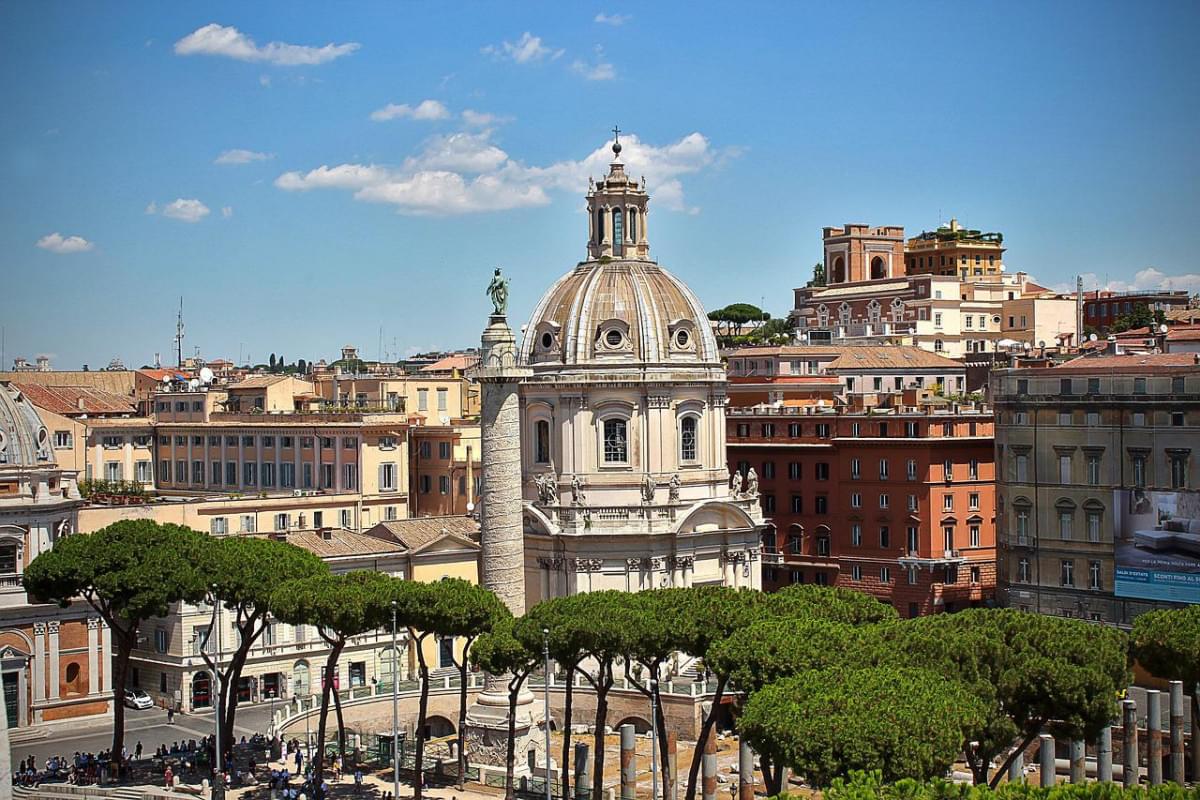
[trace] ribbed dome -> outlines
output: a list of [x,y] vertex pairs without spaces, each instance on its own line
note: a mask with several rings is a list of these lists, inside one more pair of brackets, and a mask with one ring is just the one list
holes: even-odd
[[650,260],[603,260],[585,261],[555,282],[536,306],[525,333],[521,354],[528,364],[619,365],[624,363],[713,365],[719,361],[717,345],[704,309],[692,291],[682,282]]
[[0,384],[0,466],[43,466],[54,463],[47,430],[35,409],[21,393],[8,384]]

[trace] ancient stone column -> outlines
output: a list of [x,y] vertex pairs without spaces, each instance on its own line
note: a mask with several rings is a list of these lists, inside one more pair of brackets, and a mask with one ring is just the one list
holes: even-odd
[[740,741],[738,762],[739,768],[739,787],[738,796],[739,800],[754,800],[754,753],[747,741]]
[[717,794],[717,774],[718,770],[716,741],[714,736],[710,734],[706,741],[702,761],[702,800],[716,800]]
[[1192,686],[1191,719],[1191,729],[1193,733],[1191,740],[1191,756],[1193,781],[1200,781],[1200,734],[1200,710],[1195,699],[1200,689],[1200,683]]
[[677,800],[678,792],[677,747],[677,734],[673,731],[666,733],[667,749],[667,763],[665,766],[667,777],[667,781],[668,791],[665,800]]
[[576,800],[590,800],[592,793],[590,752],[589,744],[578,740],[574,745],[574,784]]
[[1024,754],[1023,751],[1015,756],[1009,765],[1007,774],[1009,783],[1024,782]]
[[1101,782],[1112,782],[1112,726],[1107,726],[1101,730],[1097,751],[1097,780]]
[[[524,614],[525,600],[520,426],[518,384],[532,372],[519,364],[515,337],[503,314],[493,314],[482,336],[480,362],[471,375],[481,384],[481,451],[482,485],[480,498],[481,544],[481,585],[495,593],[516,617]],[[488,676],[485,687],[468,710],[465,728],[469,758],[475,763],[497,766],[505,765],[508,731],[508,703],[507,676]],[[516,776],[527,776],[530,772],[526,753],[540,748],[536,730],[542,716],[530,691],[523,689],[516,710]],[[544,754],[549,775],[549,754]]]
[[637,773],[636,764],[636,735],[634,726],[628,723],[620,727],[620,772],[621,800],[635,800],[636,796]]
[[1182,786],[1184,782],[1185,755],[1184,750],[1184,701],[1183,686],[1181,681],[1171,681],[1169,689],[1170,737],[1170,780]]
[[1069,752],[1069,760],[1070,782],[1080,784],[1084,783],[1086,779],[1085,767],[1086,749],[1085,741],[1081,739],[1074,739],[1070,741]]
[[1163,779],[1162,768],[1161,711],[1161,692],[1157,690],[1147,690],[1147,710],[1146,725],[1147,747],[1148,780],[1151,785],[1160,785]]
[[1123,744],[1122,763],[1123,772],[1122,779],[1123,786],[1128,787],[1137,785],[1139,776],[1139,763],[1136,701],[1126,698],[1122,703]]
[[1056,780],[1055,753],[1054,737],[1049,734],[1039,734],[1039,754],[1040,786],[1045,787],[1054,787]]

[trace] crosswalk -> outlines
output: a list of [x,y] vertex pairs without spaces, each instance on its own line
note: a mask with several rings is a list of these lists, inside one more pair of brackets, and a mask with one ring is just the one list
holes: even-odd
[[98,788],[94,787],[85,795],[80,793],[76,787],[69,787],[73,790],[69,794],[61,790],[67,788],[60,785],[49,784],[38,787],[13,786],[13,800],[60,800],[67,797],[108,798],[115,800],[144,800],[144,794],[145,788],[131,787],[120,787]]

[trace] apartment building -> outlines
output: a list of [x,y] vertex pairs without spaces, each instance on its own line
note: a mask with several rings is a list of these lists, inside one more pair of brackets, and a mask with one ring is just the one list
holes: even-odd
[[1197,478],[1200,455],[1200,366],[1194,353],[1147,353],[1079,358],[1051,368],[1002,370],[993,375],[992,391],[997,413],[996,454],[998,468],[999,598],[1003,604],[1026,610],[1126,625],[1147,609],[1200,601],[1200,500]]
[[906,269],[908,275],[927,274],[957,277],[964,281],[993,279],[1003,272],[1003,235],[999,233],[987,233],[962,227],[953,217],[948,224],[940,226],[933,231],[927,231],[908,239],[904,246]]
[[888,409],[854,410],[829,406],[731,407],[728,411],[727,451],[730,467],[747,474],[752,467],[759,479],[761,507],[769,526],[763,542],[764,590],[799,582],[841,586],[865,591],[894,606],[902,616],[910,617],[990,603],[995,589],[995,505],[992,413],[986,406],[937,408],[901,404]]
[[450,420],[478,416],[478,387],[457,373],[439,374],[435,372],[430,374],[404,375],[390,375],[331,373],[314,376],[316,395],[327,403],[342,408],[362,408],[403,412],[423,418],[429,422],[446,424]]
[[888,346],[868,345],[841,346],[817,345],[743,347],[727,353],[728,391],[730,405],[749,406],[764,404],[805,404],[831,398],[836,395],[847,396],[882,395],[910,390],[930,390],[948,396],[963,395],[966,390],[966,368],[962,363],[913,346],[893,345]]
[[410,488],[411,516],[440,516],[452,514],[468,514],[475,508],[481,484],[481,430],[477,421],[454,420],[448,425],[415,425],[409,428],[412,484]]
[[[453,577],[478,582],[479,538],[477,523],[465,516],[381,522],[366,532],[327,528],[283,531],[267,534],[317,554],[336,573],[367,569],[410,580],[433,581]],[[213,610],[211,605],[179,603],[167,617],[149,621],[143,627],[147,639],[132,655],[130,685],[146,690],[159,705],[171,705],[189,712],[212,707],[215,692],[201,652],[205,648],[226,664],[238,642],[237,632],[224,610],[217,622],[221,636],[212,640]],[[324,663],[329,649],[312,626],[271,622],[249,654],[237,689],[239,703],[268,702],[318,694],[324,684]],[[353,691],[374,684],[392,684],[391,630],[377,630],[351,638],[338,663],[338,674],[332,677],[334,688]],[[449,668],[462,654],[464,641],[452,638],[430,639],[424,641],[424,657],[435,670]],[[416,676],[417,656],[405,631],[401,633],[397,658],[399,680],[406,681]]]
[[1084,291],[1083,320],[1084,325],[1103,335],[1108,333],[1115,322],[1119,317],[1132,314],[1138,306],[1144,306],[1152,312],[1159,311],[1166,312],[1186,310],[1191,303],[1191,295],[1186,290],[1138,290],[1121,292],[1106,290]]

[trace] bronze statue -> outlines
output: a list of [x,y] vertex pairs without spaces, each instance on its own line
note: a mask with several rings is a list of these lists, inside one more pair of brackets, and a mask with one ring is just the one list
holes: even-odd
[[486,291],[493,304],[494,310],[493,316],[502,316],[506,315],[508,300],[508,281],[501,274],[501,268],[496,268],[492,279]]

